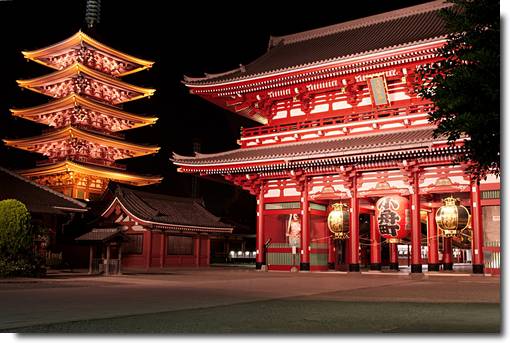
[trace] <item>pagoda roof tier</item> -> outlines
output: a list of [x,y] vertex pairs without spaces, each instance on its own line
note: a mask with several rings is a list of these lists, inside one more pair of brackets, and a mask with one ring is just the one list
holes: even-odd
[[61,173],[67,173],[71,172],[98,178],[103,178],[118,182],[139,186],[149,185],[161,182],[163,178],[159,176],[153,176],[133,174],[112,169],[85,164],[78,163],[71,161],[63,161],[58,163],[25,170],[18,171],[22,176],[30,178],[53,175]]
[[433,139],[434,128],[429,126],[424,128],[411,129],[368,135],[348,136],[336,139],[332,139],[274,145],[267,147],[244,148],[213,154],[197,154],[193,157],[183,156],[174,153],[171,161],[186,172],[200,172],[212,174],[218,174],[260,170],[264,171],[305,165],[309,163],[317,165],[317,160],[328,160],[337,163],[348,163],[366,161],[378,161],[390,158],[408,158],[414,156],[427,155],[435,149],[446,149],[446,139]]
[[278,37],[270,37],[267,53],[245,66],[241,65],[239,68],[219,74],[208,74],[204,77],[190,77],[184,76],[183,82],[190,87],[205,87],[247,82],[268,76],[281,75],[291,72],[301,71],[315,67],[330,64],[359,56],[395,49],[444,38],[449,33],[440,14],[441,9],[452,5],[439,0],[415,6],[388,12],[304,32]]
[[[64,98],[52,101],[45,104],[29,108],[21,109],[11,109],[11,114],[25,119],[55,127],[59,127],[74,122],[69,118],[59,118],[66,115],[70,117],[74,115],[81,118],[75,118],[76,122],[89,126],[101,128],[105,128],[106,124],[107,118],[115,118],[115,122],[106,129],[113,132],[125,130],[153,124],[159,119],[155,117],[151,117],[141,116],[119,110],[118,108],[99,103],[76,94],[72,93]],[[102,118],[95,118],[96,122],[89,123],[90,112],[79,111],[79,109],[85,109],[94,113],[96,117],[101,114]],[[71,112],[76,109],[76,113]]]
[[25,88],[56,98],[60,98],[65,97],[72,93],[82,94],[114,105],[153,95],[156,90],[132,85],[89,68],[81,64],[77,63],[62,70],[28,80],[16,80],[19,86]]
[[80,31],[72,36],[62,41],[47,47],[38,50],[30,51],[22,51],[24,57],[54,69],[61,70],[75,63],[83,63],[90,67],[113,76],[122,76],[137,72],[144,69],[150,68],[154,62],[141,59],[132,56],[109,47],[95,40],[84,33]]
[[106,216],[115,208],[114,205],[119,205],[131,216],[138,221],[158,228],[171,229],[182,231],[188,231],[216,233],[232,233],[233,227],[222,222],[219,217],[215,216],[204,208],[196,199],[178,197],[135,190],[125,187],[117,186],[114,192],[114,199],[101,216]]
[[101,148],[111,149],[115,151],[111,159],[113,160],[136,157],[159,152],[160,147],[135,144],[115,139],[70,126],[63,128],[49,131],[37,136],[12,140],[4,139],[6,145],[29,151],[43,154],[50,157],[57,152],[67,156],[69,155],[68,148],[80,155],[80,150],[83,149],[88,154],[93,154],[96,150],[99,155],[101,152]]

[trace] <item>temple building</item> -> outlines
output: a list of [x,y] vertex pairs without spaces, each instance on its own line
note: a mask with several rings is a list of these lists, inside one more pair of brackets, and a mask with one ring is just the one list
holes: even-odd
[[[125,268],[140,268],[146,270],[153,268],[207,266],[211,263],[211,241],[232,233],[234,227],[224,223],[217,217],[210,213],[198,199],[178,197],[136,190],[125,186],[116,185],[112,190],[105,192],[106,203],[97,222],[100,226],[95,228],[84,237],[78,237],[78,241],[86,238],[90,240],[90,236],[105,238],[102,234],[111,235],[123,234],[127,238],[123,248],[121,244],[115,244],[105,253],[103,248],[102,255],[118,259]],[[94,257],[101,257],[99,249],[90,255],[92,261]]]
[[124,166],[115,162],[119,160],[157,153],[160,147],[143,145],[126,142],[121,131],[132,129],[155,123],[158,118],[133,114],[122,110],[121,105],[126,102],[153,95],[156,90],[135,86],[122,81],[119,77],[150,68],[154,62],[139,59],[108,47],[80,31],[66,40],[36,51],[22,52],[25,58],[57,70],[52,73],[28,80],[17,80],[19,86],[56,99],[45,104],[29,108],[11,110],[12,115],[46,125],[51,127],[38,136],[19,139],[4,139],[6,145],[44,155],[46,159],[38,162],[35,168],[19,171],[20,174],[42,185],[46,185],[68,196],[81,199],[93,199],[99,197],[105,190],[110,180],[133,185],[142,186],[160,182],[162,178],[158,176],[137,175],[126,171]]
[[492,175],[477,183],[466,171],[468,163],[458,163],[458,157],[465,152],[462,137],[451,145],[445,137],[433,138],[434,125],[427,118],[434,105],[416,94],[416,86],[424,82],[417,71],[424,65],[441,62],[437,52],[447,41],[448,32],[439,11],[450,4],[435,1],[419,5],[295,34],[270,38],[267,52],[251,63],[221,74],[208,74],[204,77],[184,77],[183,82],[191,93],[227,110],[254,120],[262,125],[242,129],[238,150],[184,157],[175,153],[171,159],[180,172],[223,178],[257,196],[256,267],[274,270],[324,270],[343,267],[355,273],[363,264],[375,271],[387,266],[397,270],[402,263],[402,248],[406,246],[411,273],[451,270],[454,263],[463,262],[475,273],[499,274],[500,208],[500,180]]

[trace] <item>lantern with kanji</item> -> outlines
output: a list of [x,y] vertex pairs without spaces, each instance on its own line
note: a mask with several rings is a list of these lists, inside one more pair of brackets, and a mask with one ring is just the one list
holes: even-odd
[[341,203],[335,203],[331,205],[332,208],[328,216],[327,220],[327,224],[329,229],[334,235],[334,239],[339,240],[345,239],[349,238],[349,211],[347,206]]
[[444,205],[440,207],[437,211],[435,216],[437,225],[440,229],[440,234],[444,237],[454,237],[460,235],[461,231],[470,225],[471,216],[467,208],[461,205],[458,205],[458,200],[452,197],[448,197],[443,200]]
[[409,219],[410,215],[408,205],[409,201],[405,198],[400,196],[386,196],[379,199],[376,204],[376,218],[379,231],[382,237],[386,238],[391,243],[398,243],[403,238],[407,236],[409,232]]

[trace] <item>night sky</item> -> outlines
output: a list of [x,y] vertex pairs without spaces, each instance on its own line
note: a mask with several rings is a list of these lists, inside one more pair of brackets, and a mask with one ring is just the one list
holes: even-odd
[[[379,0],[349,2],[349,8],[343,7],[346,1],[287,2],[283,1],[207,2],[181,1],[178,6],[173,2],[157,0],[132,1],[102,0],[101,22],[92,36],[107,45],[135,56],[157,62],[150,70],[127,76],[122,79],[136,85],[157,89],[155,96],[127,103],[123,109],[138,114],[155,114],[160,118],[155,126],[126,131],[126,139],[135,142],[159,145],[161,149],[157,155],[142,157],[126,161],[130,172],[161,175],[165,177],[163,184],[147,187],[151,190],[174,195],[190,196],[191,176],[179,174],[169,160],[172,151],[186,155],[191,154],[194,140],[200,141],[203,154],[235,149],[241,126],[246,127],[260,125],[189,94],[182,82],[183,75],[202,76],[204,72],[211,73],[223,72],[251,62],[265,52],[270,35],[279,36],[316,28],[425,2],[421,1]],[[2,38],[0,93],[0,138],[20,138],[39,134],[44,126],[10,116],[9,108],[22,108],[45,103],[49,98],[34,92],[20,89],[14,80],[32,78],[54,71],[34,62],[26,62],[20,51],[38,49],[66,39],[81,29],[85,29],[85,0],[8,1],[2,0],[0,4],[0,30]],[[217,214],[245,218],[248,224],[254,223],[255,201],[248,193],[230,186],[202,180],[200,186],[207,206]],[[31,168],[42,156],[7,147],[0,142],[0,165],[12,169]]]

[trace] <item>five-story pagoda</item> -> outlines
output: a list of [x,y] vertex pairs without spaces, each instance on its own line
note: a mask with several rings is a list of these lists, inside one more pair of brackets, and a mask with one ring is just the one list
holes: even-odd
[[41,184],[49,186],[69,196],[86,199],[92,198],[102,193],[110,180],[140,186],[161,182],[160,176],[143,176],[126,172],[125,166],[117,164],[117,160],[157,153],[160,147],[135,144],[124,141],[123,136],[118,132],[156,123],[157,118],[137,115],[123,111],[120,105],[126,102],[153,95],[156,90],[135,86],[121,81],[119,77],[152,67],[153,62],[143,60],[110,48],[95,40],[80,31],[66,40],[36,51],[23,52],[24,57],[57,70],[52,73],[28,80],[17,81],[20,86],[56,99],[46,104],[30,108],[10,110],[14,115],[52,127],[38,136],[20,139],[4,140],[7,145],[44,155],[47,159],[39,162],[36,168],[20,171],[20,174]]

